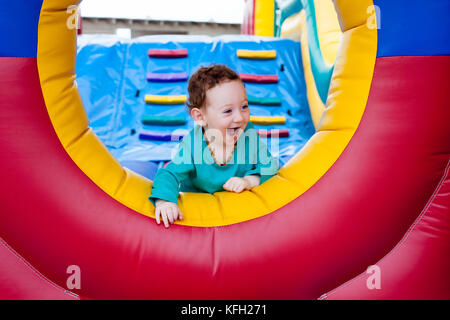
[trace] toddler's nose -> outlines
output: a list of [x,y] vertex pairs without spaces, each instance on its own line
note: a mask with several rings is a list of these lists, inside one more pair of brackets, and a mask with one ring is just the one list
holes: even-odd
[[233,121],[234,119],[234,122],[242,122],[244,118],[241,112],[239,111],[235,113],[234,117]]

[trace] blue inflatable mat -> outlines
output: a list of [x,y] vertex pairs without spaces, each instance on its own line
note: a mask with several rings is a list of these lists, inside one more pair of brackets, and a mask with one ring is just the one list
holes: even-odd
[[[77,63],[77,82],[92,128],[110,151],[121,163],[128,161],[169,161],[178,144],[178,141],[164,141],[139,139],[140,132],[150,131],[159,132],[163,135],[172,133],[176,129],[190,130],[194,124],[185,105],[155,106],[145,103],[144,98],[146,94],[157,95],[187,95],[187,81],[171,82],[147,82],[147,74],[181,73],[185,72],[189,76],[200,67],[212,63],[225,64],[239,73],[252,74],[276,74],[280,80],[277,84],[245,83],[248,96],[260,98],[281,98],[282,102],[281,106],[275,108],[262,105],[250,104],[251,116],[284,116],[288,120],[282,125],[255,125],[255,129],[289,129],[289,138],[279,138],[279,144],[273,143],[268,138],[267,143],[273,156],[279,159],[281,165],[291,158],[306,142],[314,132],[306,97],[306,91],[300,52],[300,42],[285,39],[237,35],[228,35],[219,37],[174,35],[149,36],[126,40],[109,35],[83,35],[78,38]],[[189,120],[185,125],[174,127],[141,124],[142,116],[179,116],[184,115]],[[270,60],[257,60],[241,59],[237,57],[236,49],[261,50],[277,50],[277,58]],[[147,56],[150,49],[185,49],[189,51],[187,57],[171,58],[154,58]]]

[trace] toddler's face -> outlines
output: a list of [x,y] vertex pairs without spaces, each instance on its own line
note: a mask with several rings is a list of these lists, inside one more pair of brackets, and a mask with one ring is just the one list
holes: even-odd
[[240,80],[235,80],[222,83],[206,91],[205,106],[202,111],[205,123],[204,128],[209,131],[213,130],[213,135],[220,134],[225,145],[233,145],[237,140],[244,130],[250,118],[250,116],[245,88]]

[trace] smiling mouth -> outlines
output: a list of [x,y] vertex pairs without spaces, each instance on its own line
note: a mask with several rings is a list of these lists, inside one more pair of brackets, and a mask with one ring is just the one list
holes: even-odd
[[241,128],[239,127],[236,127],[232,128],[227,128],[226,131],[228,135],[233,137],[235,138],[239,135],[240,131]]

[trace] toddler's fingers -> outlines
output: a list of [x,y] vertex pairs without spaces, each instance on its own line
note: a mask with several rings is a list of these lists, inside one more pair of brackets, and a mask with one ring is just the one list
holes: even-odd
[[228,184],[226,189],[227,191],[234,192],[235,184],[231,182],[231,183]]
[[167,217],[167,213],[166,211],[162,213],[162,217],[165,227],[168,228],[169,226],[168,220]]
[[155,216],[157,224],[160,224],[160,208],[157,207],[155,211]]
[[231,188],[237,181],[236,177],[231,177],[230,180],[229,178],[225,184],[228,188]]
[[177,207],[174,207],[173,210],[173,223],[176,223],[174,222],[178,219],[179,213],[179,211]]
[[233,191],[235,192],[239,192],[240,186],[238,182],[236,182],[233,186]]
[[183,218],[181,210],[178,209],[179,217],[178,215],[179,220],[182,220]]
[[172,223],[175,223],[176,219],[177,221],[178,215],[178,209],[179,208],[175,207],[173,208],[172,209]]
[[236,187],[235,192],[239,193],[243,191],[245,188],[244,182],[243,184],[242,182],[236,185]]
[[174,208],[172,207],[171,206],[168,210],[167,214],[168,218],[168,219],[172,225],[174,222]]

